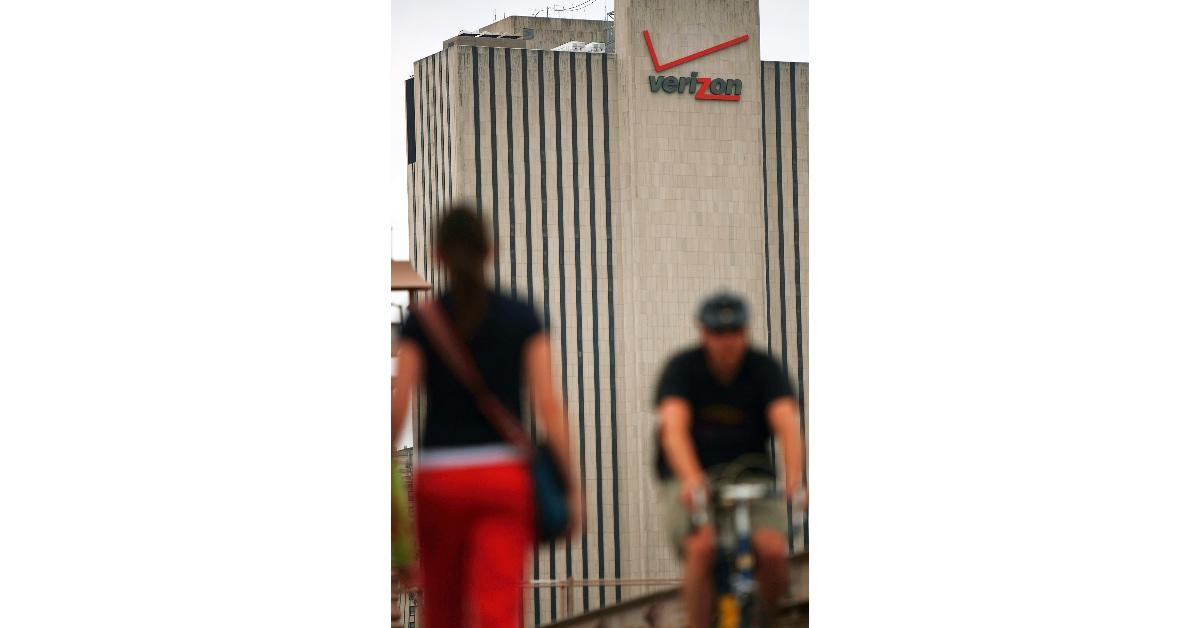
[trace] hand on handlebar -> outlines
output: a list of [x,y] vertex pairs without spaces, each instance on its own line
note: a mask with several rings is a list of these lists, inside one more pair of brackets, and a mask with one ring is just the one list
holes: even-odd
[[703,496],[702,499],[707,497],[709,493],[709,489],[707,480],[702,474],[696,477],[683,479],[680,483],[680,497],[683,503],[689,511],[695,510],[700,504],[696,504],[698,495]]
[[803,510],[809,510],[809,485],[801,483],[799,479],[789,479],[785,488],[788,500]]
[[707,479],[703,475],[681,481],[681,492],[680,499],[689,513],[690,525],[693,531],[705,526],[708,522],[708,502],[709,488],[707,484]]

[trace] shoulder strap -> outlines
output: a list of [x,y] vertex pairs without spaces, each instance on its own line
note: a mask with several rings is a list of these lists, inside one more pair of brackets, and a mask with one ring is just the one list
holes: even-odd
[[528,454],[532,445],[521,427],[520,422],[490,389],[467,349],[465,344],[451,326],[448,315],[437,300],[433,299],[415,308],[415,313],[435,350],[454,376],[471,393],[479,410],[495,429],[511,443]]

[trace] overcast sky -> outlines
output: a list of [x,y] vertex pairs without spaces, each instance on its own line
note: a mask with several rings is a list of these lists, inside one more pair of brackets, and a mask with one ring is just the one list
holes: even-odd
[[[395,259],[408,259],[407,208],[405,176],[406,154],[405,139],[404,80],[412,75],[412,62],[439,51],[443,41],[462,30],[477,29],[507,15],[531,15],[540,10],[544,15],[546,5],[532,0],[460,0],[456,2],[417,2],[410,0],[392,0],[392,129],[393,214],[392,255]],[[766,60],[809,61],[808,0],[760,0],[761,39],[760,44],[762,58]],[[595,0],[590,6],[574,12],[551,12],[551,17],[582,19],[604,19],[604,15],[613,8],[614,0]],[[572,6],[571,2],[553,6]]]

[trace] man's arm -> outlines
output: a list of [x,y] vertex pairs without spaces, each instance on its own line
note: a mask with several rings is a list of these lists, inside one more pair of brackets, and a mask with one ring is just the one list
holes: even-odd
[[690,434],[691,414],[689,404],[681,397],[667,396],[659,403],[658,410],[661,429],[661,439],[663,451],[668,463],[681,485],[681,496],[685,504],[691,507],[693,491],[706,488],[706,479],[694,448]]
[[785,488],[788,498],[795,498],[802,487],[805,452],[797,403],[789,396],[780,398],[770,404],[767,411],[770,426],[781,447],[784,463]]

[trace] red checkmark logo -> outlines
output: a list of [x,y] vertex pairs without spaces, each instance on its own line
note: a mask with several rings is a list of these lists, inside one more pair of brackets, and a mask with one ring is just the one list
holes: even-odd
[[661,72],[667,69],[678,66],[704,56],[714,53],[718,51],[738,44],[746,41],[750,38],[748,34],[743,35],[730,40],[666,63],[660,64],[657,57],[651,38],[649,31],[643,31],[644,38],[653,64],[656,72]]

